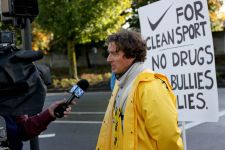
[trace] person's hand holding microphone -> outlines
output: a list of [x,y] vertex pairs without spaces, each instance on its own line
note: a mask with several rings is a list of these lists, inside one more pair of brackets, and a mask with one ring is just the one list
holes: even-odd
[[69,92],[71,93],[71,96],[65,101],[58,101],[52,104],[48,109],[51,115],[58,118],[66,117],[66,116],[70,114],[68,113],[72,110],[71,109],[70,105],[76,103],[72,100],[74,100],[74,98],[78,98],[78,99],[84,94],[84,90],[85,92],[89,86],[89,84],[87,80],[83,79],[79,81],[78,81],[77,85],[74,85]]

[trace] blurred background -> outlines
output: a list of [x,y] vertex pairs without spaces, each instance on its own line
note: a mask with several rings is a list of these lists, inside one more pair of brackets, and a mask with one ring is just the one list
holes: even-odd
[[[158,0],[92,0],[87,2],[86,0],[65,0],[61,1],[53,0],[48,1],[44,0],[38,0],[38,14],[35,19],[31,20],[32,42],[32,50],[39,50],[43,51],[45,55],[43,59],[36,63],[47,65],[50,68],[52,77],[52,83],[48,88],[49,91],[54,90],[63,90],[69,88],[81,78],[87,79],[90,83],[96,87],[109,87],[109,79],[111,75],[110,68],[106,61],[107,54],[105,44],[106,37],[111,34],[122,28],[131,28],[140,29],[137,9],[140,7],[156,1]],[[225,86],[225,34],[225,4],[224,0],[208,0],[208,7],[214,44],[218,86]],[[22,40],[20,28],[0,22],[0,30],[9,30],[15,32],[16,38],[16,46],[21,48]]]

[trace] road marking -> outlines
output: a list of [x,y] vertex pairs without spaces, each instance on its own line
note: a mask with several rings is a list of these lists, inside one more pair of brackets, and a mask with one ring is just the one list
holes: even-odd
[[93,115],[99,115],[100,114],[101,115],[106,113],[104,112],[70,112],[71,115],[78,115],[76,114],[80,115],[84,115],[88,114]]
[[52,123],[61,123],[74,124],[100,124],[103,122],[101,121],[65,121],[61,120],[57,120]]
[[221,117],[225,115],[225,111],[221,111],[219,114],[219,117]]
[[48,138],[53,137],[57,134],[53,133],[51,134],[42,134],[37,137],[41,138]]
[[[189,123],[185,124],[185,130],[187,130],[191,128],[199,125],[204,123],[208,123],[206,122],[191,122],[193,123]],[[221,117],[225,115],[225,111],[221,111],[220,113],[219,111],[219,117]]]
[[[52,123],[59,123],[74,124],[100,124],[103,122],[101,121],[67,121],[61,120],[57,120]],[[194,127],[204,123],[207,123],[205,122],[190,122],[192,123],[188,123],[185,125],[185,129],[187,130]],[[106,112],[71,112],[71,114],[103,114]],[[221,111],[219,114],[219,117],[221,117],[225,115],[225,111]]]
[[[57,120],[52,123],[59,123],[74,124],[100,124],[103,122],[99,121],[63,121]],[[204,123],[207,123],[205,122],[192,122],[194,123],[189,123],[185,125],[185,130],[187,130],[194,127]],[[72,114],[103,114],[106,112],[72,112]],[[50,134],[42,134],[37,137],[41,138],[46,138],[55,137],[56,134],[54,133]],[[219,114],[219,117],[221,117],[225,115],[225,111],[221,111]]]

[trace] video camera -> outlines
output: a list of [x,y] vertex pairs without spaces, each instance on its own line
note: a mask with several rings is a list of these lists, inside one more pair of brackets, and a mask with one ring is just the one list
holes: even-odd
[[26,114],[30,115],[39,113],[42,110],[45,98],[46,92],[46,88],[44,84],[50,84],[51,82],[50,76],[50,72],[47,67],[45,67],[32,63],[43,58],[43,51],[38,51],[19,49],[15,46],[14,32],[6,31],[0,31],[0,115],[19,115]]

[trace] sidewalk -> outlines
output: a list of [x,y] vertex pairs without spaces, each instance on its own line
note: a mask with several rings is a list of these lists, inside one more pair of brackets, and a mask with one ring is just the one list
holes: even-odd
[[[110,91],[110,87],[109,82],[101,82],[99,83],[94,85],[90,85],[88,89],[87,88],[87,92],[91,92],[102,91]],[[71,89],[52,89],[48,88],[47,91],[49,93],[54,93],[63,92],[67,92]]]
[[[87,90],[87,92],[91,92],[102,91],[110,91],[110,87],[109,82],[101,82],[99,83],[94,85],[90,85],[90,86]],[[47,92],[50,93],[66,92],[70,90],[71,89],[48,89]],[[217,80],[217,85],[218,89],[221,88],[225,88],[225,81],[223,82],[218,82]]]

